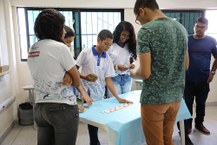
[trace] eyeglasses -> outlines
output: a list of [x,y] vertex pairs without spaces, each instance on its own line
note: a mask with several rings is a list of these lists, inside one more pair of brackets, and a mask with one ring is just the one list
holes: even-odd
[[140,14],[140,12],[138,12],[138,14],[136,16],[135,23],[139,25],[141,25],[140,20],[139,22],[138,18]]

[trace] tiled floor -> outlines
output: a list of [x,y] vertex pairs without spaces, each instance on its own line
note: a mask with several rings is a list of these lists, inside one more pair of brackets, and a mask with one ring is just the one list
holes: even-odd
[[[209,135],[204,135],[194,129],[193,130],[189,137],[190,137],[194,145],[217,145],[217,115],[216,110],[217,112],[217,106],[207,106],[206,109],[206,115],[204,125],[210,130],[211,134]],[[173,136],[175,144],[176,145],[181,145],[180,140],[180,138],[178,134],[178,130],[179,129],[175,128],[174,134]]]
[[[194,130],[193,131],[190,135],[190,137],[195,145],[217,145],[217,113],[216,115],[217,106],[207,106],[205,122],[204,125],[211,131],[211,135],[207,136],[200,133]],[[36,130],[33,129],[33,126],[16,126],[9,134],[2,143],[1,145],[36,145]],[[79,129],[79,131],[77,139],[77,145],[89,145],[89,140],[87,130],[87,128],[85,124],[80,124]],[[101,143],[101,145],[108,145],[107,136],[106,132],[100,129],[99,132],[99,136]],[[175,144],[176,145],[181,145],[180,138],[178,134],[178,131],[175,125],[175,129],[173,137]]]

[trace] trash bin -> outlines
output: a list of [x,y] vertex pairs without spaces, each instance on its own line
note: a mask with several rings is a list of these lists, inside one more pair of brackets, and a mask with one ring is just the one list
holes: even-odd
[[34,123],[33,114],[33,106],[28,102],[24,102],[26,103],[21,103],[19,106],[18,112],[19,120],[19,124],[22,125],[32,125]]

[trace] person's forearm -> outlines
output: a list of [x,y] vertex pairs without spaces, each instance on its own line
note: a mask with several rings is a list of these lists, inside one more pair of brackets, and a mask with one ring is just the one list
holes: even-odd
[[139,65],[136,67],[137,69],[131,71],[131,77],[135,79],[140,79],[144,80],[149,78],[151,74],[151,54],[149,53],[146,53],[139,55]]
[[81,75],[80,73],[80,78],[86,80],[86,76],[85,75]]
[[142,80],[146,79],[143,75],[142,77],[141,71],[138,69],[134,71],[131,71],[130,76],[135,79],[142,79]]
[[82,86],[80,84],[77,88],[77,90],[81,93],[82,97],[84,95],[86,95],[85,91],[84,91]]
[[74,67],[67,71],[67,73],[71,76],[72,82],[72,84],[76,87],[80,86],[81,84],[80,80],[79,73],[76,68],[77,67]]
[[[86,80],[86,76],[81,74],[79,71],[78,71],[81,79],[82,79]],[[77,65],[76,66],[77,70],[79,70],[80,67]]]
[[217,59],[215,59],[212,66],[211,73],[212,71],[215,72],[217,68]]
[[136,71],[131,73],[131,77],[135,79],[142,79],[141,75],[138,71],[138,68]]
[[120,98],[117,93],[114,87],[113,85],[113,87],[112,86],[108,87],[108,88],[114,97],[119,101],[119,97]]
[[185,70],[188,70],[189,66],[189,55],[187,50],[185,58]]
[[82,85],[78,86],[77,88],[80,93],[82,97],[82,103],[84,99],[84,101],[87,101],[85,102],[89,105],[87,106],[91,105],[93,100],[87,95],[82,86]]
[[107,87],[115,98],[119,101],[119,97],[112,82],[111,79],[112,78],[106,78],[106,85]]

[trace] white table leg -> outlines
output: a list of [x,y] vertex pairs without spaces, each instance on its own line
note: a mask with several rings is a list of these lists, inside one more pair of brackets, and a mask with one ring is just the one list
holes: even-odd
[[181,144],[184,145],[185,145],[185,129],[184,120],[180,121],[179,122],[180,126],[181,140]]
[[[34,94],[34,87],[31,85],[26,85],[28,86],[24,86],[23,89],[27,91],[28,91],[30,104],[33,106],[33,110],[34,108],[35,103]],[[33,124],[34,122],[33,127],[35,129],[37,129],[36,122],[35,124],[34,117],[34,109],[33,111],[33,122],[34,120]]]

